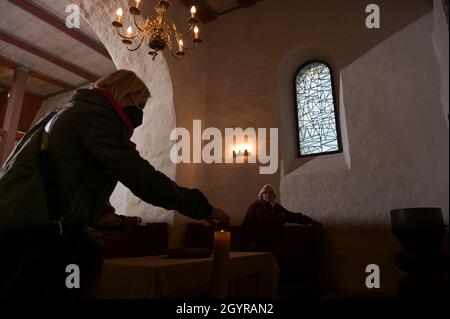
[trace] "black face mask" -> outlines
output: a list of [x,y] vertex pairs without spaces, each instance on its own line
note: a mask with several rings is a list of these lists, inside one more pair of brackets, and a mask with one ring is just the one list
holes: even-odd
[[143,120],[143,110],[140,109],[136,106],[127,106],[123,108],[124,112],[127,114],[130,119],[132,123],[134,128],[136,128],[140,126],[142,124]]

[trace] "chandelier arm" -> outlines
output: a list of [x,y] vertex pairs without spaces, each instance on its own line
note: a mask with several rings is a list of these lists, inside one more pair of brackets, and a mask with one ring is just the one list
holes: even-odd
[[187,35],[193,32],[194,28],[194,27],[191,26],[190,29],[183,33],[178,34],[182,37]]
[[175,33],[179,35],[179,37],[182,37],[192,32],[193,32],[194,27],[191,24],[190,29],[183,33],[179,33],[177,30],[176,24],[173,20],[169,20],[168,18],[167,22],[172,25],[172,27]]
[[182,37],[183,37],[193,32],[193,28],[183,33],[178,34]]
[[189,50],[193,50],[196,48],[192,47],[188,47],[183,44],[183,46],[182,44],[183,49]]
[[[176,40],[176,41],[179,45],[179,41],[183,38],[182,37],[191,32],[192,31],[188,31],[186,34],[182,34],[178,33],[175,22],[172,20],[167,20],[168,23],[171,24],[174,32],[174,36]],[[182,48],[188,50],[194,50],[194,48],[192,47],[188,47],[184,45],[184,42],[182,46]]]
[[182,55],[178,55],[174,54],[172,50],[170,50],[170,52],[173,58],[178,61],[181,61],[183,56]]
[[[136,15],[133,15],[133,21],[136,27],[139,31],[144,32],[144,27],[140,27],[137,22],[136,19]],[[146,20],[145,18],[142,22],[142,23],[145,27]]]
[[138,45],[137,44],[136,48],[132,49],[129,48],[129,44],[126,45],[126,48],[130,51],[132,52],[138,50],[141,46],[145,38],[145,34],[143,34]]
[[134,39],[139,35],[140,31],[138,30],[135,35],[131,36],[132,37],[125,36],[121,34],[118,28],[116,28],[116,31],[119,36],[125,39],[132,40]]

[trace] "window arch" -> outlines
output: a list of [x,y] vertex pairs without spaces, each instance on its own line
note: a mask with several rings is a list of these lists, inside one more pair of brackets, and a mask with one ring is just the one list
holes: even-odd
[[296,135],[298,154],[299,157],[306,157],[337,153],[342,152],[338,114],[336,105],[332,71],[329,65],[320,61],[310,61],[299,68],[295,76],[294,85],[295,105],[297,136]]

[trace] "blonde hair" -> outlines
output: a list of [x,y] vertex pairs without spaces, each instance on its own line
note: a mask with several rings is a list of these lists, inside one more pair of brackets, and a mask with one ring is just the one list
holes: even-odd
[[266,188],[270,187],[273,191],[275,195],[275,199],[276,197],[276,195],[274,187],[270,184],[267,184],[263,186],[259,192],[258,197],[259,201],[260,200],[262,199],[262,195],[264,192]]
[[138,103],[146,102],[150,95],[149,90],[145,84],[134,72],[129,70],[123,69],[116,71],[111,74],[104,77],[95,82],[95,86],[107,89],[111,94],[119,103],[123,103],[129,95],[133,95],[133,100]]

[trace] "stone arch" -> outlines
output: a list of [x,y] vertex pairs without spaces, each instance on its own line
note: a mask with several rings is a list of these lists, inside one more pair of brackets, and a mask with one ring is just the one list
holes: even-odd
[[[131,53],[124,47],[111,25],[118,7],[127,8],[129,3],[124,0],[97,1],[93,0],[70,0],[75,4],[79,5],[83,16],[100,39],[110,54],[115,65],[119,69],[124,68],[136,72],[143,80],[150,89],[152,96],[147,105],[144,114],[144,124],[136,130],[132,139],[136,143],[141,156],[146,159],[157,169],[158,169],[174,180],[176,172],[176,165],[171,162],[169,154],[172,143],[169,138],[170,132],[175,128],[176,120],[173,98],[172,82],[167,63],[163,55],[159,54],[154,62],[143,47],[138,51]],[[161,222],[172,223],[173,213],[168,213],[163,209],[149,205],[136,197],[127,189],[119,183],[111,198],[112,203],[120,214],[127,214],[140,217],[146,222]]]

